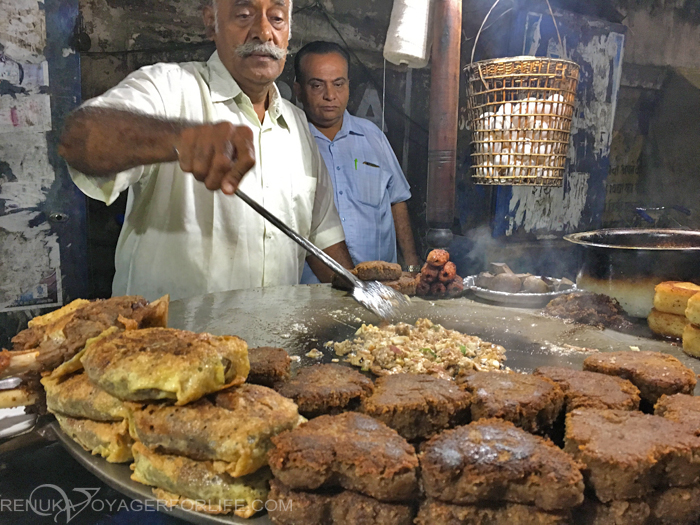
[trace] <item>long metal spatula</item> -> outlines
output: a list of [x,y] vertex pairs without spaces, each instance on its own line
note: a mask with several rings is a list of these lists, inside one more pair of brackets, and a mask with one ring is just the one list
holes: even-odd
[[336,261],[316,246],[283,223],[262,206],[253,200],[240,190],[236,190],[235,194],[258,213],[311,254],[319,259],[334,272],[343,278],[351,288],[354,299],[363,306],[385,320],[397,316],[400,309],[408,304],[407,297],[395,290],[376,281],[362,281],[358,279]]

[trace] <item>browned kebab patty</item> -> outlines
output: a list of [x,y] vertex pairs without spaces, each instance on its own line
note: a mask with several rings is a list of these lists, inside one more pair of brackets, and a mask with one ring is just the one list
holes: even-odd
[[603,503],[594,498],[587,498],[583,504],[574,515],[576,519],[574,520],[577,525],[696,525],[700,516],[700,486],[695,485],[691,487],[676,487],[664,490],[656,491],[641,499],[619,500]]
[[574,523],[578,525],[645,525],[650,515],[650,509],[648,504],[644,501],[639,499],[627,500],[617,500],[606,503],[602,503],[594,497],[588,497],[574,514]]
[[361,411],[383,422],[395,430],[406,439],[411,440],[427,438],[446,428],[468,422],[470,396],[459,388],[451,381],[424,374],[394,374],[378,378],[375,384],[374,393],[362,401]]
[[480,371],[470,373],[457,379],[458,384],[472,396],[471,405],[471,414],[472,420],[491,418],[505,419],[530,432],[542,432],[548,430],[557,418],[562,408],[564,400],[564,393],[557,384],[547,378],[518,373],[509,373],[497,371]]
[[697,382],[695,373],[689,368],[685,366],[676,358],[670,355],[658,352],[644,351],[621,351],[601,353],[585,358],[583,366],[584,370],[622,377],[630,381],[639,389],[641,398],[653,406],[663,394],[670,395],[678,393],[691,394]]
[[400,279],[402,275],[402,270],[399,264],[382,261],[367,261],[357,264],[355,267],[359,279],[366,281],[374,280],[379,281],[394,281]]
[[358,492],[382,501],[391,502],[409,501],[416,496],[418,485],[418,461],[414,449],[395,431],[384,424],[366,415],[353,412],[348,412],[333,416],[321,416],[301,425],[292,431],[283,433],[273,438],[274,448],[268,455],[269,464],[274,476],[293,490],[314,490],[324,487],[340,487]]
[[604,408],[628,410],[638,410],[640,400],[639,391],[630,381],[621,378],[593,372],[581,371],[568,368],[546,366],[535,369],[534,375],[548,378],[557,383],[564,392],[565,400],[565,408],[566,412],[579,408]]
[[584,484],[578,463],[548,440],[528,433],[509,422],[496,419],[475,421],[468,425],[444,431],[422,444],[420,458],[423,487],[428,496],[442,501],[461,505],[503,501],[533,505],[547,511],[568,509],[578,505],[583,501]]
[[643,497],[659,488],[695,485],[700,479],[700,440],[689,427],[664,418],[633,411],[590,409],[578,409],[568,414],[566,420],[565,451],[586,466],[583,470],[587,485],[593,490],[600,501],[624,500]]
[[338,492],[316,493],[291,490],[276,479],[270,481],[271,489],[267,499],[268,514],[272,522],[279,525],[412,525],[415,511],[411,504],[381,502],[375,499],[355,492],[344,490]]
[[677,394],[669,396],[665,395],[661,396],[654,407],[656,415],[690,426],[696,434],[700,434],[700,397],[683,394]]
[[312,418],[325,414],[336,414],[346,410],[351,410],[357,408],[362,398],[372,393],[373,389],[372,381],[357,371],[348,367],[335,364],[320,364],[300,369],[296,376],[285,382],[276,384],[275,389],[282,395],[293,400],[298,405],[300,414],[308,418]]
[[265,347],[252,348],[248,350],[248,355],[250,366],[250,370],[246,382],[270,387],[279,382],[288,380],[290,376],[291,358],[283,348]]
[[383,284],[392,288],[405,295],[412,296],[416,294],[416,286],[417,284],[416,279],[411,273],[407,272],[403,272],[401,276],[398,280],[386,281]]
[[587,292],[575,292],[557,297],[548,303],[544,310],[547,315],[601,328],[608,328],[624,330],[632,326],[627,318],[626,313],[617,300],[606,295]]
[[442,502],[428,497],[421,505],[415,521],[416,525],[566,525],[571,523],[571,511],[548,512],[529,505],[509,503],[493,506],[455,505]]

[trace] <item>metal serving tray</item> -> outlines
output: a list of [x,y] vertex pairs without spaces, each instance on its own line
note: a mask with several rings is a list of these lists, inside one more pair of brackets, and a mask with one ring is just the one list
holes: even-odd
[[[542,293],[519,292],[515,293],[491,290],[486,288],[480,287],[475,284],[477,275],[472,275],[464,278],[464,290],[470,289],[477,297],[505,306],[516,306],[528,308],[536,308],[544,306],[555,297],[577,291],[577,288],[575,284],[565,290]],[[556,283],[562,279],[550,278]]]
[[[379,323],[380,319],[361,307],[348,295],[327,285],[307,285],[245,290],[206,295],[170,303],[170,327],[222,335],[235,334],[247,341],[250,347],[272,346],[285,348],[293,357],[292,369],[338,358],[323,344],[328,341],[341,341],[351,337],[363,323]],[[399,320],[412,323],[424,316],[447,327],[506,347],[507,367],[527,373],[540,366],[561,366],[581,369],[583,361],[594,348],[602,352],[634,349],[667,352],[700,373],[700,361],[687,356],[679,347],[662,340],[651,339],[651,333],[645,324],[636,325],[631,334],[572,324],[542,316],[538,311],[485,304],[462,297],[432,301],[415,298]],[[87,469],[117,491],[137,500],[155,500],[150,487],[131,481],[129,466],[110,463],[85,451],[70,439],[53,423],[56,435],[71,455]],[[175,516],[193,523],[210,524],[242,524],[267,525],[271,523],[265,514],[249,519],[208,515],[177,508],[170,511]],[[322,357],[313,359],[304,355],[312,349],[321,350]]]

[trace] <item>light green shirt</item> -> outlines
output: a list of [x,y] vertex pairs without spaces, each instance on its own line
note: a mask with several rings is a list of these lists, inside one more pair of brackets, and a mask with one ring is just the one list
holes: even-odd
[[[255,287],[298,284],[306,252],[237,198],[208,190],[190,174],[183,173],[176,162],[133,168],[110,179],[90,177],[71,169],[72,180],[87,195],[111,205],[123,190],[129,190],[125,220],[118,242],[115,260],[116,270],[113,286],[113,295],[138,294],[152,300],[168,292],[173,299],[220,291]],[[269,107],[261,125],[250,100],[214,53],[206,63],[162,64],[145,67],[133,73],[117,86],[101,96],[86,102],[87,106],[105,106],[136,111],[166,119],[180,119],[195,122],[227,121],[250,127],[254,134],[256,165],[244,178],[239,188],[322,250],[345,239],[335,206],[331,182],[303,112],[281,97],[274,85]]]

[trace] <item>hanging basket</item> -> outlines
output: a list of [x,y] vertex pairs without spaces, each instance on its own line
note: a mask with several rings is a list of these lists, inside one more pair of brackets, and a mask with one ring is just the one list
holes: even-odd
[[576,63],[565,60],[522,56],[514,58],[504,58],[473,63],[466,67],[468,78],[468,124],[472,132],[472,178],[478,184],[492,184],[558,186],[562,184],[569,142],[571,123],[580,68]]
[[[474,53],[472,50],[472,63],[466,66],[468,106],[467,122],[472,134],[471,175],[476,184],[562,186],[570,136],[570,131],[579,76],[579,65],[567,60],[527,56],[503,58],[473,62]],[[475,40],[475,48],[481,28]],[[558,28],[550,9],[558,33]]]

